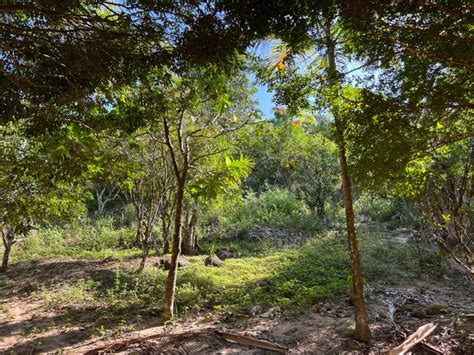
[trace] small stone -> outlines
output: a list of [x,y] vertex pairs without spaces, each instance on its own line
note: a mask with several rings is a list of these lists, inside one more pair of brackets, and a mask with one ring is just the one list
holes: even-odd
[[262,311],[262,307],[258,305],[254,306],[250,309],[250,314],[253,316],[257,315],[256,314],[261,312]]
[[447,312],[447,308],[445,305],[439,304],[435,304],[428,307],[427,306],[426,313],[429,315],[433,315],[446,314]]
[[275,313],[275,310],[272,308],[265,312],[260,315],[263,318],[269,318],[274,317]]
[[238,254],[234,249],[225,247],[220,249],[219,249],[214,253],[222,260],[224,260],[230,258],[235,258],[239,255]]
[[411,313],[412,316],[416,318],[428,318],[428,315],[425,309],[417,308],[419,309],[414,309]]
[[212,255],[212,256],[207,257],[204,262],[206,266],[209,266],[220,267],[223,265],[223,261],[216,255]]
[[353,320],[345,319],[347,320],[341,320],[341,322],[336,327],[336,332],[340,335],[344,337],[351,337],[353,334],[355,330],[355,324]]
[[[166,257],[159,259],[159,260],[157,264],[158,267],[162,267],[166,270],[170,270],[171,268],[171,258],[167,257]],[[181,256],[178,260],[178,268],[185,268],[189,266],[190,264],[190,262],[185,258],[181,258]]]
[[352,350],[360,350],[362,348],[362,344],[361,343],[354,339],[349,339],[346,341],[346,345]]

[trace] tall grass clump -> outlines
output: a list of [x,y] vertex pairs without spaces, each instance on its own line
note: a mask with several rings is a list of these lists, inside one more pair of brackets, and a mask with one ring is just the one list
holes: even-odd
[[53,257],[81,257],[94,259],[98,259],[115,255],[119,256],[125,253],[136,253],[137,251],[132,248],[135,234],[135,230],[123,227],[115,228],[113,217],[106,217],[93,221],[87,221],[81,224],[62,227],[55,227],[41,228],[35,232],[20,239],[12,250],[12,259],[15,261],[29,259],[35,259]]
[[296,229],[313,232],[321,228],[322,223],[318,219],[315,214],[307,205],[304,201],[299,199],[291,192],[287,190],[279,188],[276,188],[263,192],[258,195],[251,191],[244,197],[237,195],[224,196],[216,200],[209,208],[203,217],[201,225],[204,230],[204,234],[208,233],[220,237],[229,234],[233,234],[248,230],[255,226],[280,227]]

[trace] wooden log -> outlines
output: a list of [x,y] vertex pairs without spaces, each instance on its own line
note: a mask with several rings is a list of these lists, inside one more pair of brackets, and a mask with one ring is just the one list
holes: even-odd
[[437,325],[433,323],[429,323],[420,327],[412,334],[400,345],[390,350],[389,355],[401,355],[406,354],[409,350],[422,341],[427,337],[436,329]]
[[263,340],[259,340],[246,336],[238,334],[218,331],[216,329],[215,334],[218,336],[226,340],[232,341],[241,344],[255,347],[273,351],[281,353],[288,353],[288,348],[269,341]]
[[159,338],[172,338],[179,339],[191,337],[195,337],[206,333],[203,331],[198,331],[194,332],[190,332],[171,334],[153,334],[146,336],[141,336],[132,338],[128,338],[118,341],[110,342],[101,346],[90,349],[82,350],[80,351],[85,355],[95,355],[126,350],[129,347],[133,345]]

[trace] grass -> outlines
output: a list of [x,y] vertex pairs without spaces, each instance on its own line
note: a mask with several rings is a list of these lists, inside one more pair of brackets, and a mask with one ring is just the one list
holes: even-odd
[[112,257],[119,259],[127,257],[137,256],[142,252],[138,249],[133,247],[133,241],[135,233],[133,229],[125,228],[115,229],[113,225],[113,220],[109,218],[103,218],[95,223],[71,227],[65,229],[55,228],[40,229],[37,233],[19,241],[12,250],[11,261],[13,263],[20,260],[26,260],[52,258],[65,259],[73,258],[77,259],[81,258],[85,259],[96,260]]
[[78,306],[86,304],[89,305],[96,303],[98,297],[97,290],[100,284],[92,280],[79,280],[72,283],[67,283],[60,285],[59,289],[51,290],[44,288],[32,295],[34,297],[40,298],[43,302],[43,306],[46,310],[50,310],[59,308],[62,306],[72,306],[70,305]]
[[[256,305],[263,309],[273,307],[285,312],[297,313],[318,301],[342,301],[348,290],[351,272],[345,237],[339,233],[332,231],[316,235],[303,246],[283,249],[268,248],[265,253],[264,242],[255,243],[253,250],[249,242],[234,243],[233,247],[244,257],[226,260],[221,268],[206,267],[203,262],[206,256],[190,257],[191,265],[179,272],[176,301],[178,314],[212,309],[218,311],[246,312]],[[69,282],[52,289],[44,289],[36,295],[43,300],[43,308],[48,309],[66,307],[78,310],[87,305],[94,305],[106,313],[113,313],[121,317],[127,314],[155,313],[160,311],[167,271],[149,266],[139,275],[123,261],[123,268],[115,273],[115,279],[107,285],[90,280],[81,280]],[[419,279],[421,275],[436,277],[439,270],[434,263],[429,269],[419,263],[415,249],[410,246],[385,244],[376,234],[370,233],[361,237],[361,252],[366,282],[372,285],[383,282],[394,284]],[[43,240],[32,242],[33,250],[24,249],[17,256],[37,256],[39,242],[45,249],[41,255],[82,258],[86,255],[95,258],[109,254],[122,257],[132,255],[135,251],[105,248],[98,250],[78,250],[74,244],[67,246],[67,242],[60,241],[61,249],[54,245],[47,250],[52,240],[49,236]],[[35,237],[40,239],[47,234],[41,234]]]

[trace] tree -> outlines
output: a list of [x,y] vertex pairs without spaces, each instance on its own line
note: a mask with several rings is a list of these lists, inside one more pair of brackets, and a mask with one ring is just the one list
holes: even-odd
[[[393,1],[383,5],[374,1],[368,4],[371,11],[362,11],[349,7],[341,26],[352,39],[351,53],[364,60],[367,74],[359,79],[366,81],[356,97],[352,97],[351,122],[345,136],[350,145],[352,168],[355,178],[366,187],[373,189],[400,184],[400,176],[406,189],[402,195],[417,196],[418,204],[425,229],[436,236],[435,240],[442,252],[449,255],[472,277],[472,267],[469,263],[471,250],[469,239],[464,237],[470,227],[469,206],[469,153],[468,143],[474,136],[474,107],[471,102],[472,82],[472,47],[466,44],[473,38],[469,22],[471,6],[466,0],[446,3],[427,3],[420,6],[410,3]],[[371,41],[361,40],[361,31],[371,37]],[[402,192],[398,185],[394,193]]]
[[[421,157],[440,147],[474,136],[474,107],[471,101],[472,84],[473,48],[467,44],[473,39],[469,20],[472,11],[470,2],[460,0],[444,3],[436,2],[419,4],[403,1],[391,1],[383,3],[371,1],[363,8],[348,4],[342,11],[341,29],[350,39],[349,53],[362,63],[365,71],[358,71],[360,92],[352,101],[352,110],[359,111],[353,117],[347,138],[351,145],[364,148],[354,150],[351,158],[355,175],[366,185],[380,185],[403,170],[408,162]],[[390,150],[383,149],[389,145]]]
[[21,124],[10,125],[0,127],[0,153],[1,159],[0,182],[0,227],[4,248],[2,263],[0,272],[7,272],[11,249],[18,236],[26,236],[32,230],[36,228],[39,223],[43,223],[52,218],[61,216],[70,217],[76,216],[82,212],[84,207],[81,203],[82,187],[72,180],[60,180],[53,178],[51,170],[44,168],[44,163],[49,164],[52,158],[46,143],[38,139],[25,138],[24,133],[24,128]]
[[96,184],[93,187],[97,204],[97,210],[95,211],[96,215],[101,216],[105,214],[107,204],[116,200],[119,196],[121,192],[120,188],[113,186],[107,186]]
[[275,110],[277,117],[275,121],[260,121],[247,126],[238,133],[236,138],[238,149],[255,163],[255,167],[249,177],[244,183],[244,188],[252,190],[258,194],[269,188],[276,187],[288,189],[307,203],[323,223],[329,222],[326,208],[327,204],[335,201],[339,198],[338,177],[337,179],[338,164],[335,155],[337,147],[328,136],[328,124],[308,114],[291,116],[281,107]]
[[[164,221],[171,206],[173,188],[175,184],[167,153],[162,145],[153,140],[147,135],[132,140],[133,148],[129,149],[129,153],[132,153],[131,159],[135,162],[137,169],[132,172],[127,172],[129,176],[125,183],[128,185],[127,196],[135,208],[137,219],[137,230],[136,243],[143,251],[142,260],[138,271],[143,271],[150,249],[155,228],[159,220]],[[162,225],[161,238],[165,245],[169,238],[167,232],[166,225]]]
[[391,181],[388,185],[392,194],[408,198],[416,203],[416,209],[423,223],[423,229],[428,240],[432,240],[438,245],[440,250],[455,262],[467,275],[472,280],[474,276],[474,249],[473,230],[474,211],[472,207],[474,185],[473,181],[474,148],[472,138],[464,141],[440,148],[423,157],[410,162],[399,176]]
[[[146,79],[134,86],[128,87],[113,94],[113,109],[105,113],[113,118],[124,117],[132,120],[136,119],[147,123],[138,134],[146,138],[144,147],[136,152],[143,155],[144,150],[157,153],[142,161],[141,173],[134,179],[136,185],[131,189],[132,195],[140,192],[142,187],[146,187],[141,194],[148,200],[146,214],[150,221],[145,228],[150,233],[159,213],[161,201],[167,189],[173,193],[173,211],[168,215],[173,216],[171,258],[164,300],[164,319],[169,320],[173,317],[178,258],[182,251],[186,197],[190,197],[189,201],[203,195],[204,189],[208,195],[239,169],[245,172],[245,160],[228,157],[223,160],[229,163],[218,165],[210,163],[213,157],[222,155],[228,148],[227,135],[243,126],[255,112],[249,96],[249,89],[246,77],[239,73],[240,64],[231,75],[223,75],[214,67],[190,70],[186,75],[176,73],[167,68],[151,72]],[[195,239],[191,229],[197,223],[191,212],[187,226],[188,230],[186,247],[193,248],[195,244]],[[165,173],[173,178],[161,182]]]
[[[294,63],[296,51],[284,44],[277,49],[276,61],[270,69],[273,73],[277,68],[277,74],[270,73],[267,77],[272,87],[280,91],[279,99],[283,99],[285,103],[296,109],[303,104],[308,106],[309,95],[318,91],[316,101],[320,108],[324,108],[329,111],[333,121],[333,137],[338,147],[344,206],[346,217],[346,224],[353,277],[352,281],[353,299],[355,307],[356,325],[354,336],[360,341],[369,341],[371,337],[363,287],[363,281],[353,205],[352,192],[352,186],[347,159],[347,149],[345,139],[346,122],[342,116],[343,106],[339,98],[343,88],[343,78],[337,67],[338,53],[341,49],[339,42],[341,39],[337,29],[338,16],[336,7],[329,6],[320,11],[315,20],[315,24],[307,36],[311,36],[314,54],[320,57],[307,66],[305,74],[300,74]],[[306,95],[301,95],[301,91],[306,91]],[[283,74],[278,77],[278,72]]]
[[[149,71],[167,66],[177,72],[212,63],[227,69],[232,68],[235,51],[244,52],[251,40],[251,31],[223,18],[217,3],[188,1],[184,2],[153,2],[142,0],[125,2],[96,1],[92,2],[51,0],[35,0],[26,2],[3,2],[0,6],[0,38],[1,44],[0,77],[1,87],[5,94],[0,99],[0,109],[2,122],[28,117],[32,123],[31,134],[60,128],[63,123],[78,122],[86,123],[90,127],[101,127],[107,122],[91,120],[89,113],[91,107],[100,107],[103,103],[98,100],[97,93],[109,89],[115,90],[146,77]],[[117,122],[113,124],[136,128],[139,122]]]
[[[290,29],[277,21],[273,25],[273,34],[286,42],[280,48],[275,66],[280,71],[278,100],[286,103],[291,102],[295,107],[307,104],[307,98],[312,95],[316,102],[325,102],[335,121],[335,135],[339,145],[342,176],[345,188],[345,198],[349,233],[351,234],[350,181],[346,173],[349,168],[358,182],[373,186],[403,168],[410,160],[428,153],[432,149],[472,136],[472,106],[469,102],[471,53],[462,49],[469,40],[464,34],[469,33],[469,22],[463,14],[469,13],[470,7],[467,1],[460,1],[455,4],[432,4],[422,5],[397,1],[380,3],[373,1],[362,7],[353,3],[325,3],[311,8],[304,2],[287,13],[288,21],[298,23],[298,17],[305,15],[298,29]],[[304,66],[311,75],[305,75],[295,69],[294,55],[303,51],[312,43],[317,50],[312,53],[324,53],[324,60],[310,54]],[[344,80],[357,86],[358,90],[341,90]],[[361,73],[363,68],[369,70],[367,75],[353,76],[354,72]],[[352,59],[356,60],[347,70],[343,66]],[[252,15],[247,14],[246,21],[256,21]],[[324,87],[318,92],[313,91],[313,87]],[[338,61],[338,52],[345,61]],[[331,23],[330,18],[336,19],[337,23]]]

